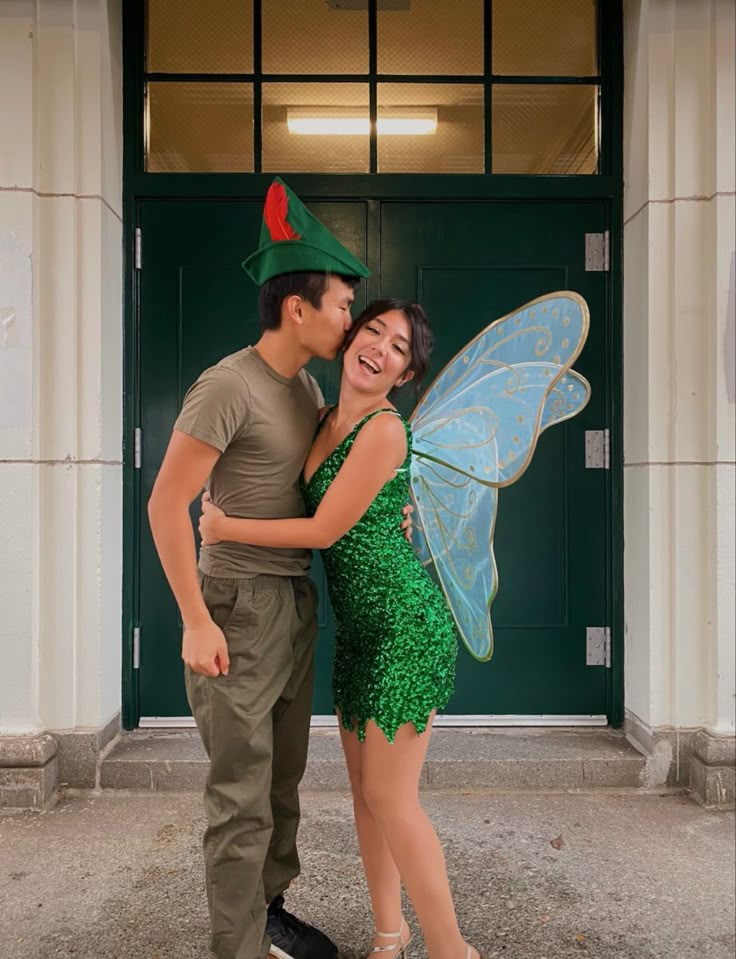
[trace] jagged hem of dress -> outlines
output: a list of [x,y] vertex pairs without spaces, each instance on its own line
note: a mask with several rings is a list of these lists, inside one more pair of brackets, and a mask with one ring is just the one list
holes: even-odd
[[401,727],[410,723],[414,725],[417,735],[421,735],[426,729],[429,721],[429,717],[432,712],[442,710],[453,694],[448,694],[430,708],[422,720],[415,717],[408,717],[385,727],[375,716],[359,717],[346,718],[345,712],[340,708],[339,704],[335,704],[335,710],[339,715],[339,720],[344,728],[348,731],[357,733],[360,742],[365,741],[365,733],[368,722],[373,721],[377,727],[383,732],[388,742],[393,743],[396,734]]

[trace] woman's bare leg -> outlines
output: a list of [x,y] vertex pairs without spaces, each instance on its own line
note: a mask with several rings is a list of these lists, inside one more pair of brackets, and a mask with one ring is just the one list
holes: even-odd
[[[362,794],[362,758],[363,744],[359,741],[356,733],[345,729],[338,715],[341,738],[351,784],[357,836],[373,911],[375,930],[387,933],[399,932],[402,923],[401,900],[401,882],[398,870],[382,832],[364,801]],[[384,946],[392,944],[390,939],[375,938],[373,946]],[[405,926],[402,937],[404,942],[408,939],[409,933]]]
[[[365,742],[357,745],[360,751],[361,793],[368,815],[362,815],[367,837],[373,838],[378,827],[411,899],[423,932],[430,959],[466,959],[467,948],[459,929],[448,881],[443,851],[435,830],[419,803],[418,785],[430,738],[431,723],[422,735],[417,735],[413,724],[406,724],[398,730],[393,743],[388,742],[383,732],[371,721],[367,726]],[[389,869],[385,865],[382,872],[376,871],[374,881],[377,886],[388,881]],[[396,881],[391,878],[391,891],[395,897]],[[387,861],[386,852],[380,851],[381,863]]]

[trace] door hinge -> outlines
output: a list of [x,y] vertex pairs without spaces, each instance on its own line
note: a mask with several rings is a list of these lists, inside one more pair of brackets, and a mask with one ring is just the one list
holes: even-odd
[[611,631],[609,626],[603,627],[586,627],[586,666],[604,666],[609,669],[611,665]]
[[140,668],[140,639],[141,631],[140,627],[134,627],[132,633],[132,651],[133,669],[136,670]]
[[135,229],[134,242],[134,262],[135,270],[142,270],[142,231],[140,227]]
[[610,231],[607,230],[601,233],[585,233],[585,271],[609,272],[610,268]]
[[585,469],[610,469],[610,430],[608,428],[601,430],[585,430]]
[[134,442],[133,446],[134,460],[134,469],[140,469],[142,465],[142,428],[134,428]]

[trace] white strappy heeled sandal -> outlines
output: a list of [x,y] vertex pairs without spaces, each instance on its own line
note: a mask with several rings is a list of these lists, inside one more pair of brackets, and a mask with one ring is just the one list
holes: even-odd
[[[386,959],[406,959],[407,953],[407,948],[413,937],[409,929],[409,938],[405,941],[402,940],[402,932],[410,927],[402,916],[401,924],[398,932],[394,933],[388,933],[376,931],[373,938],[382,938],[395,940],[394,942],[386,945],[372,947],[369,956],[380,954],[386,956]],[[393,952],[393,955],[386,955]]]

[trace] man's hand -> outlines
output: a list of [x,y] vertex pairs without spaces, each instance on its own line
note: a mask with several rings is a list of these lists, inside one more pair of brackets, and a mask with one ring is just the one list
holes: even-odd
[[199,530],[202,546],[212,546],[222,541],[218,535],[217,526],[219,519],[225,515],[223,511],[212,503],[208,492],[205,492],[201,499],[202,513],[199,520]]
[[413,505],[407,504],[402,511],[404,518],[400,528],[404,531],[405,538],[410,544],[412,541],[413,522],[412,515],[414,509]]
[[226,640],[223,631],[210,619],[190,626],[185,626],[182,647],[182,658],[185,664],[191,668],[193,672],[212,677],[216,677],[221,674],[227,676],[229,669],[229,658]]

